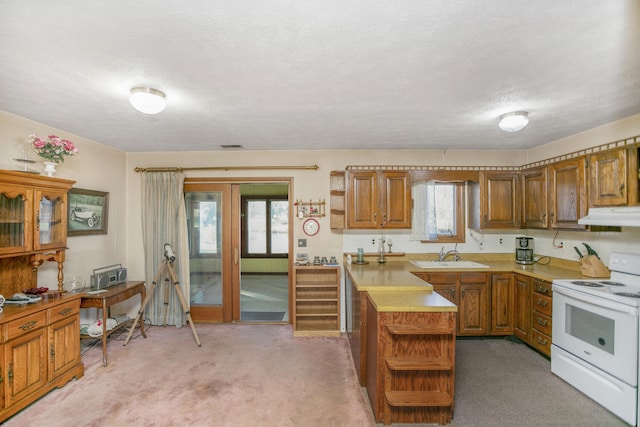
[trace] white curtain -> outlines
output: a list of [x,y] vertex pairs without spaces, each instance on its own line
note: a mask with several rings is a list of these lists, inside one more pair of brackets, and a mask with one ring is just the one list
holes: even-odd
[[437,241],[437,226],[436,203],[436,195],[435,191],[436,181],[416,182],[412,187],[413,206],[412,225],[412,230],[410,236],[410,240],[427,241]]
[[[186,212],[183,192],[184,174],[180,172],[149,172],[142,174],[142,219],[143,241],[145,257],[145,275],[148,289],[155,276],[161,271],[161,275],[156,282],[156,287],[153,295],[145,308],[145,316],[154,325],[168,324],[180,327],[185,325],[185,314],[173,283],[165,282],[165,278],[171,279],[166,268],[160,269],[162,263],[165,259],[164,254],[164,244],[169,243],[177,258],[172,264],[179,282],[181,291],[188,307],[190,303],[189,268],[189,256],[187,234]],[[168,295],[168,304],[165,314],[165,295]],[[166,286],[170,288],[166,293]]]

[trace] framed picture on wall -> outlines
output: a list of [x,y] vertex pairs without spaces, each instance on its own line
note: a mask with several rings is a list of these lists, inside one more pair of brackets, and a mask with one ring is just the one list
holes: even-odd
[[107,234],[108,228],[108,199],[109,193],[85,189],[73,188],[69,191],[68,200],[68,219],[67,236]]

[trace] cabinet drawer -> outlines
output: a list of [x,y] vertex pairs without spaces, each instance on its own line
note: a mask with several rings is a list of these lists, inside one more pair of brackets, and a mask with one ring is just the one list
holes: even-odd
[[542,294],[544,295],[551,296],[552,294],[552,284],[548,282],[535,279],[534,278],[533,285],[533,289],[534,293]]
[[46,324],[46,311],[43,310],[10,322],[6,323],[6,339],[9,340],[29,332],[45,326]]
[[454,284],[457,282],[456,277],[456,273],[433,273],[429,274],[425,274],[422,278],[432,284]]
[[538,294],[534,293],[533,296],[533,307],[534,311],[538,311],[543,314],[550,316],[552,315],[552,299],[551,297]]
[[535,330],[532,330],[532,338],[531,345],[539,351],[545,355],[550,356],[551,339],[549,336],[542,334]]
[[61,304],[47,310],[50,325],[51,324],[62,319],[68,318],[75,315],[79,313],[80,303],[80,299]]
[[533,328],[542,333],[546,335],[551,336],[552,332],[552,317],[548,316],[535,311],[533,314]]
[[461,273],[460,276],[460,283],[471,283],[475,284],[482,283],[486,283],[487,281],[487,274],[485,273]]

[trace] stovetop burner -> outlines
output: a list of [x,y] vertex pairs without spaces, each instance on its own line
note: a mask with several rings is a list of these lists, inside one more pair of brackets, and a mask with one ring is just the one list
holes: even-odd
[[581,286],[590,287],[603,287],[605,286],[601,284],[596,282],[592,282],[586,281],[577,280],[575,281],[571,281],[570,283]]
[[598,282],[604,285],[613,286],[625,286],[625,285],[619,282],[611,281],[602,281]]
[[640,294],[635,293],[623,292],[614,292],[615,295],[634,298],[640,298]]

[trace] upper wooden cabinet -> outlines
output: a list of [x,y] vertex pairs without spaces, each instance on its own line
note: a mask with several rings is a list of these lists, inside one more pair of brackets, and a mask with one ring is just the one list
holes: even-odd
[[610,206],[634,205],[638,203],[638,164],[638,151],[637,147],[625,148],[594,153],[588,157],[589,183],[589,206],[595,207]]
[[548,168],[545,166],[524,170],[521,175],[522,193],[522,228],[536,228],[547,229],[549,224],[548,217]]
[[357,171],[348,173],[348,183],[346,191],[347,205],[347,228],[360,229],[379,229],[383,228],[400,229],[406,229],[411,228],[411,192],[409,171]]
[[520,205],[519,172],[481,171],[479,177],[479,183],[470,185],[469,209],[469,216],[470,228],[481,229],[515,229],[520,228]]
[[0,256],[11,256],[35,252],[46,251],[65,248],[67,240],[67,193],[75,181],[63,180],[18,172],[6,171],[0,171]]
[[587,214],[587,184],[585,178],[585,158],[581,157],[577,157],[548,165],[549,167],[549,224],[550,228],[559,229],[585,229],[586,226],[578,224],[579,219]]

